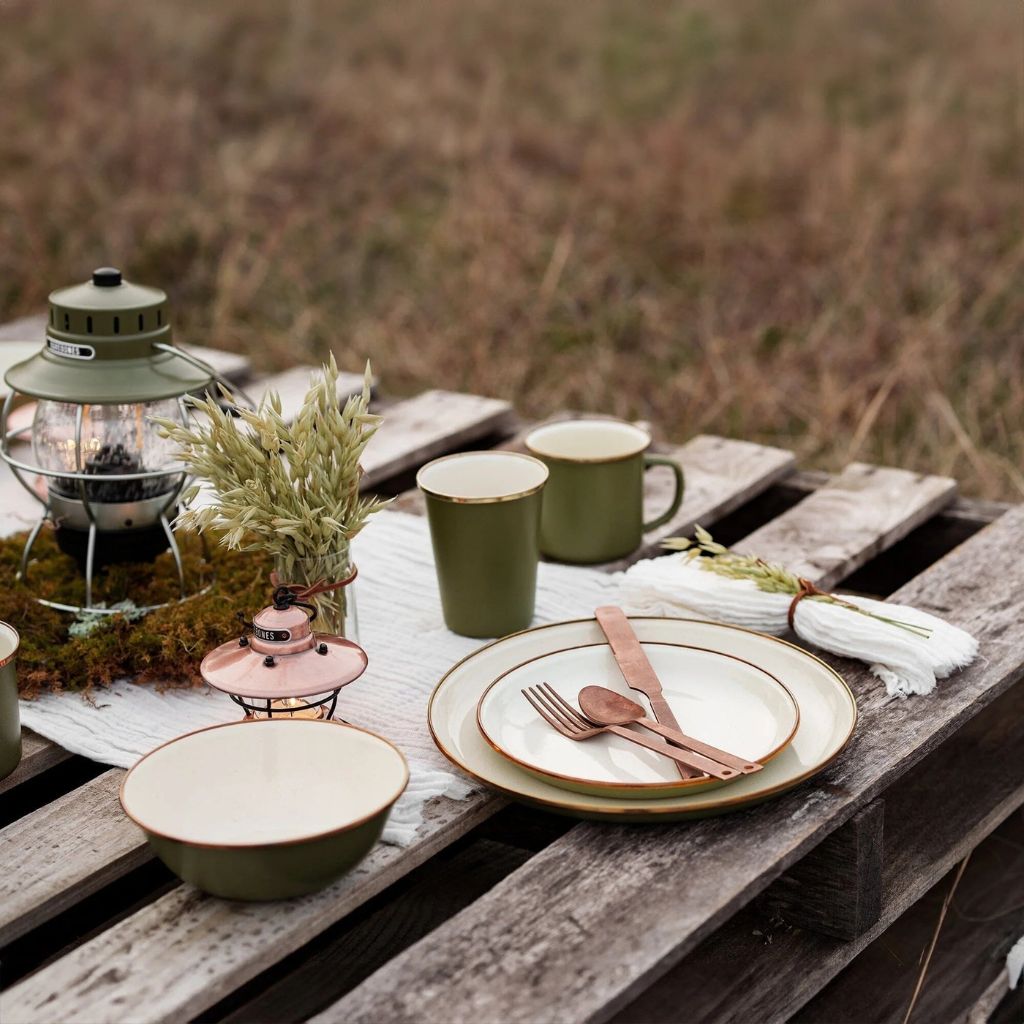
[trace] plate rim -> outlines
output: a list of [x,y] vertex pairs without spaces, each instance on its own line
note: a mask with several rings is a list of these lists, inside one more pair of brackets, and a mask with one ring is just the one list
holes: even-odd
[[[616,802],[615,806],[598,807],[571,803],[564,800],[526,794],[483,778],[452,754],[441,741],[434,727],[433,710],[438,694],[450,676],[475,656],[511,638],[560,626],[595,623],[597,619],[592,616],[538,625],[489,641],[460,659],[447,670],[432,690],[427,707],[428,729],[437,748],[454,765],[485,787],[504,794],[516,801],[525,801],[534,805],[575,812],[581,815],[607,819],[617,817],[637,819],[687,814],[687,809],[676,806],[661,808],[634,806],[630,806],[631,800],[609,797],[603,799]],[[832,755],[813,768],[786,782],[756,794],[723,800],[712,805],[694,810],[692,814],[718,811],[757,802],[793,788],[822,771],[834,762],[848,746],[859,720],[859,710],[855,695],[840,674],[820,658],[803,648],[782,638],[741,626],[704,619],[693,619],[680,616],[628,615],[630,621],[686,622],[723,628],[761,637],[790,648],[818,663],[838,684],[849,700],[852,710],[852,719],[849,731]],[[666,801],[674,803],[676,798],[668,797]]]
[[[639,783],[594,780],[567,775],[530,764],[503,749],[485,728],[481,715],[483,702],[494,687],[510,674],[536,661],[570,651],[609,646],[606,642],[596,641],[592,643],[579,644],[535,656],[509,668],[494,679],[482,693],[476,704],[476,720],[481,736],[498,754],[518,767],[544,777],[603,789],[644,793],[671,790],[669,797],[712,787],[722,788],[715,779],[704,776],[691,779],[665,780],[661,782]],[[699,651],[737,661],[766,676],[781,689],[788,698],[794,713],[792,728],[782,742],[757,762],[763,765],[768,763],[790,745],[799,727],[801,717],[799,704],[791,692],[779,678],[761,667],[739,656],[693,644],[682,644],[663,641],[641,641],[642,645],[660,646]],[[616,797],[612,791],[609,796]]]

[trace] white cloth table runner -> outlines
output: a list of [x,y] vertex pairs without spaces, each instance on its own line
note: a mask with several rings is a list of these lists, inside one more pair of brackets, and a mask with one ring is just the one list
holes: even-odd
[[[380,734],[395,742],[407,757],[411,772],[410,786],[396,806],[384,834],[384,840],[401,846],[410,843],[422,818],[423,803],[438,794],[460,799],[472,792],[476,785],[457,773],[432,743],[426,720],[427,700],[438,679],[456,662],[484,643],[451,634],[443,624],[427,524],[421,517],[386,510],[373,517],[353,546],[359,571],[356,592],[360,639],[370,658],[365,676],[341,691],[337,716]],[[144,754],[175,736],[207,725],[239,719],[240,711],[228,698],[205,687],[161,690],[156,684],[138,685],[125,681],[84,696],[70,693],[49,694],[21,703],[22,724],[76,754],[119,767],[129,767]],[[597,570],[544,564],[540,565],[535,623],[590,616],[596,606],[616,601],[617,578]]]

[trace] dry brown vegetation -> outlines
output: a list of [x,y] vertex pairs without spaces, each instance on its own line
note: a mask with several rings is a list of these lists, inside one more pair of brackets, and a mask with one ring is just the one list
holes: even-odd
[[220,0],[216,3],[9,0],[0,7],[0,319],[38,310],[51,287],[82,278],[94,264],[111,261],[172,292],[180,338],[251,351],[265,364],[284,365],[332,350],[353,370],[369,354],[390,393],[437,386],[505,395],[530,415],[570,406],[649,418],[671,439],[712,430],[796,447],[807,461],[833,468],[858,457],[957,475],[968,492],[1019,498],[1024,490],[1024,310],[1020,125],[1020,6],[1004,0],[893,3],[888,0],[691,0],[688,4],[609,0],[366,2]]

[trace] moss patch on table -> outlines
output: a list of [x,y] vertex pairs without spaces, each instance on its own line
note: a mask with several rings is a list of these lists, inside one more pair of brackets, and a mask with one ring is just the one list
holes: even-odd
[[169,552],[158,557],[154,563],[115,565],[97,575],[94,600],[113,604],[129,596],[138,606],[174,601],[133,622],[118,614],[85,636],[68,635],[75,616],[40,605],[37,597],[76,605],[84,600],[84,581],[74,560],[59,550],[51,533],[44,532],[35,544],[26,582],[15,581],[26,535],[0,539],[0,577],[8,582],[0,592],[0,618],[19,631],[18,682],[23,697],[56,690],[83,691],[124,678],[170,686],[191,686],[200,683],[199,664],[209,650],[241,632],[237,616],[242,611],[248,619],[269,601],[271,563],[263,556],[229,551],[211,543],[206,549],[195,536],[179,538],[189,590],[205,587],[204,593],[178,603],[177,576]]

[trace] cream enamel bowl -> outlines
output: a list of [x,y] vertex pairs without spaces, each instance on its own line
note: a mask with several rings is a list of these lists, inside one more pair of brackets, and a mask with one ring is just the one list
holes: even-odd
[[408,783],[408,768],[400,751],[382,737],[339,722],[301,719],[268,719],[236,722],[210,727],[178,737],[142,758],[125,776],[119,797],[126,814],[142,828],[157,855],[180,878],[215,896],[242,900],[282,899],[309,893],[330,884],[361,861],[378,839],[392,807]]

